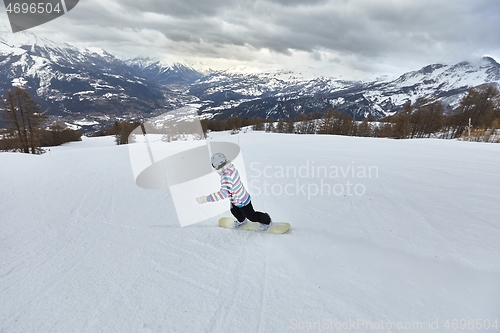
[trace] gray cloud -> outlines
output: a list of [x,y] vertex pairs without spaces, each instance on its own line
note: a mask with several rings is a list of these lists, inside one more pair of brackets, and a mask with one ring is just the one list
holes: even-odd
[[[63,20],[42,26],[39,30],[48,32],[55,29],[62,29],[67,42],[76,42],[88,45],[93,43],[111,52],[128,53],[134,56],[148,50],[152,56],[170,54],[208,60],[248,61],[253,56],[256,61],[274,61],[272,53],[277,62],[287,61],[291,64],[298,53],[308,53],[311,65],[333,62],[377,72],[381,68],[413,66],[445,61],[459,61],[465,58],[487,54],[500,56],[500,2],[496,0],[403,0],[399,1],[385,0],[169,0],[118,0],[111,2],[89,0],[82,2]],[[266,59],[262,58],[265,52],[269,53]]]

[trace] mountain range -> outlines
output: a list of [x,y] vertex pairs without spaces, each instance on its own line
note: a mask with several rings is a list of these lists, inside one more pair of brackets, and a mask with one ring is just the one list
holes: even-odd
[[329,108],[352,115],[356,119],[362,119],[371,115],[376,119],[398,112],[407,101],[415,102],[419,97],[437,98],[449,109],[455,107],[468,88],[486,84],[500,85],[500,66],[493,58],[485,57],[473,62],[463,62],[456,64],[432,64],[415,71],[406,73],[393,80],[361,81],[350,81],[293,70],[257,71],[196,69],[188,64],[167,63],[163,60],[140,57],[123,61],[103,50],[96,48],[78,48],[68,44],[56,43],[28,32],[15,33],[0,34],[0,88],[3,93],[14,85],[20,86],[29,91],[53,122],[63,122],[84,132],[99,130],[119,120],[131,120],[146,119],[188,104],[196,104],[202,117],[223,119],[231,116],[272,118],[295,117],[300,113],[323,112]]
[[426,66],[419,70],[406,73],[394,80],[365,82],[336,80],[332,78],[320,77],[304,80],[291,73],[287,76],[283,73],[270,73],[258,75],[221,74],[205,77],[191,85],[191,93],[199,97],[204,103],[200,109],[204,113],[212,114],[216,117],[224,118],[232,116],[254,117],[258,116],[277,119],[284,117],[294,117],[301,113],[320,112],[330,108],[349,114],[359,120],[371,116],[377,119],[399,112],[407,101],[413,103],[420,97],[434,98],[441,101],[448,110],[457,106],[460,100],[469,88],[487,84],[500,85],[500,66],[493,58],[485,57],[478,59],[477,63],[463,62],[453,65],[437,64]]

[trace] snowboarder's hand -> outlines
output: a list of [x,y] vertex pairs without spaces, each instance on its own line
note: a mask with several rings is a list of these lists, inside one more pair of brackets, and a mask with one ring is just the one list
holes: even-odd
[[202,196],[197,198],[196,197],[196,202],[197,200],[198,204],[202,204],[207,203],[207,198],[206,196]]

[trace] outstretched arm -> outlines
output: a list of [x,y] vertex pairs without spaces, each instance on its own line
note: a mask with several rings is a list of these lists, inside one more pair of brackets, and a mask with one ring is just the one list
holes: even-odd
[[196,199],[199,204],[202,204],[208,202],[213,202],[222,200],[230,196],[231,192],[232,184],[230,177],[224,175],[221,179],[221,186],[220,190],[207,196],[203,196]]

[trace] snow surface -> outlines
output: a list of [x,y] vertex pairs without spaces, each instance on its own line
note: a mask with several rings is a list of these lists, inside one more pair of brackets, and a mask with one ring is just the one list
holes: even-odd
[[[313,135],[293,135],[250,132],[233,136],[226,133],[213,133],[214,139],[238,142],[241,147],[255,209],[269,211],[275,221],[289,221],[293,227],[285,235],[271,235],[218,228],[215,218],[188,227],[180,228],[168,191],[145,190],[135,186],[126,146],[115,146],[112,137],[95,138],[54,148],[43,156],[0,153],[0,332],[316,332],[320,331],[435,332],[457,331],[446,327],[447,320],[500,320],[500,172],[500,145],[428,139],[418,140],[397,140]],[[334,187],[335,193],[315,193],[315,185],[327,189],[326,184]],[[482,331],[465,328],[459,332]]]

